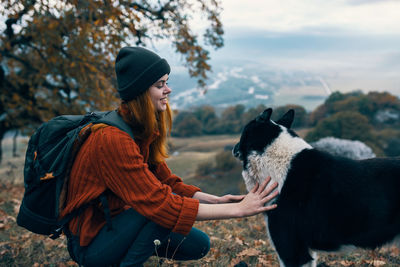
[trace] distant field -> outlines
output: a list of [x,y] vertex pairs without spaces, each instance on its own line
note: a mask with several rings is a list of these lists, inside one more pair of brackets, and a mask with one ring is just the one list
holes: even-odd
[[171,144],[171,157],[167,159],[168,165],[174,173],[184,179],[193,178],[195,172],[198,165],[204,162],[213,160],[217,153],[233,146],[239,140],[239,136],[227,135],[214,135],[212,136],[204,136],[185,138],[171,138],[170,142]]
[[[232,146],[239,140],[239,136],[225,135],[215,135],[211,136],[203,136],[187,138],[170,138],[171,149],[170,150],[171,156],[167,160],[169,166],[173,172],[184,179],[187,178],[192,178],[197,167],[201,163],[208,160],[212,160],[218,152],[222,151],[226,147]],[[21,184],[23,181],[23,169],[24,159],[28,138],[24,137],[18,137],[17,150],[18,157],[12,157],[12,138],[7,138],[2,141],[3,155],[3,161],[0,165],[0,182],[9,182],[17,184]]]
[[[212,161],[217,153],[222,151],[225,149],[230,149],[239,141],[240,135],[210,135],[208,136],[202,136],[186,138],[178,138],[174,137],[170,138],[170,156],[167,160],[168,165],[174,173],[184,179],[193,178],[198,165],[206,161]],[[22,174],[25,154],[28,138],[26,137],[19,137],[18,140],[17,151],[18,157],[12,157],[12,138],[7,138],[2,141],[3,151],[3,161],[0,165],[0,181],[11,181],[17,184],[24,182]],[[300,136],[304,136],[308,130],[306,129],[297,131]]]

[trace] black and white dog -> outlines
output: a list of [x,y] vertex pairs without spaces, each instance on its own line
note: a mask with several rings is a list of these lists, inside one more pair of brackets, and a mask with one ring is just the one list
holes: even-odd
[[281,266],[316,266],[315,251],[334,251],[348,245],[366,248],[376,248],[391,241],[400,234],[400,158],[375,158],[358,161],[331,155],[313,148],[290,129],[294,116],[294,111],[290,110],[276,122],[270,120],[272,109],[267,109],[244,127],[240,140],[233,149],[233,154],[243,162],[243,177],[248,191],[257,183],[261,183],[268,176],[278,183],[279,196],[274,200],[279,206],[265,215],[270,239],[278,254]]

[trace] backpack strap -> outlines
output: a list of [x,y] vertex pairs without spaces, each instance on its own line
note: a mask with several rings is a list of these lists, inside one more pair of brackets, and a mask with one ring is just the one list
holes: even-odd
[[103,209],[104,215],[106,220],[107,228],[108,231],[112,230],[112,227],[111,214],[107,198],[106,197],[105,192],[103,192],[99,197],[100,200],[103,207]]
[[[89,203],[84,204],[78,208],[74,210],[70,213],[65,216],[62,220],[58,222],[59,226],[59,227],[53,230],[49,237],[52,239],[57,239],[64,231],[64,233],[68,232],[69,234],[68,224],[73,218],[78,216],[82,214],[85,209],[89,207],[92,203],[93,202],[89,202]],[[68,238],[68,233],[67,236]]]
[[134,136],[131,128],[122,118],[117,112],[118,111],[114,110],[106,113],[103,117],[98,120],[94,122],[95,124],[102,123],[112,126],[116,127],[121,130],[127,133],[131,136],[132,139],[134,139]]
[[[98,124],[103,123],[112,126],[116,127],[121,130],[129,134],[132,139],[134,140],[134,136],[131,128],[122,118],[117,112],[118,111],[114,110],[108,112],[101,118],[95,121],[94,124]],[[106,197],[105,192],[103,192],[99,197],[101,204],[102,204],[105,217],[107,224],[107,231],[112,230],[111,212],[110,211],[108,201]]]
[[[90,134],[90,123],[95,124],[103,123],[112,126],[116,127],[121,130],[127,133],[134,139],[134,136],[131,128],[122,118],[117,112],[116,110],[111,111],[103,112],[95,112],[89,113],[81,119],[86,121],[79,133],[73,148],[71,158],[74,159],[79,149]],[[85,210],[96,201],[100,201],[103,207],[105,217],[107,224],[108,230],[112,229],[111,214],[105,192],[103,192],[98,199],[85,204],[68,214],[58,222],[58,227],[52,231],[50,238],[54,239],[58,238],[63,231],[67,233],[69,230],[67,226],[70,221],[75,217],[79,216]],[[72,168],[73,160],[70,161],[67,170],[70,170]],[[73,120],[74,116],[69,116],[68,118]],[[66,178],[64,182],[68,182]]]

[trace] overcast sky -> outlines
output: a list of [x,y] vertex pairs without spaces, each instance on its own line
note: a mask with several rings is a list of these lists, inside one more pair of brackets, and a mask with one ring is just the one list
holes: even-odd
[[227,29],[234,28],[247,28],[263,30],[280,33],[285,32],[295,32],[320,33],[328,34],[327,30],[335,32],[365,34],[400,34],[400,1],[396,0],[326,0],[250,0],[245,3],[241,0],[225,0],[221,2],[224,9],[222,16],[224,24]]
[[[367,91],[380,90],[386,90],[400,96],[400,0],[247,0],[220,0],[223,11],[221,17],[225,32],[225,44],[223,48],[211,52],[212,63],[215,70],[224,66],[235,67],[240,67],[244,65],[262,66],[267,70],[288,72],[295,71],[302,71],[322,78],[326,84],[334,90],[345,91],[360,89]],[[170,48],[162,49],[166,42],[160,42],[158,51],[175,65],[174,72],[186,72],[178,55],[174,54]],[[202,19],[194,18],[192,25],[195,31],[205,28],[207,23],[206,17]]]
[[[225,31],[225,46],[211,54],[215,66],[229,59],[236,64],[262,64],[267,68],[283,71],[303,71],[320,75],[333,90],[346,91],[357,89],[362,89],[366,91],[386,90],[400,96],[400,0],[251,0],[247,1],[239,0],[221,0],[223,10],[221,16]],[[195,21],[198,28],[203,23]]]

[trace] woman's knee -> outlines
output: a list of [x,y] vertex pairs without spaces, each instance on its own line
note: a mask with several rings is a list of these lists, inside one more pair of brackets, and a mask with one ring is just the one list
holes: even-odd
[[191,238],[190,243],[191,243],[196,246],[195,247],[194,249],[192,246],[193,251],[192,252],[192,259],[199,259],[205,256],[209,252],[210,248],[210,240],[209,236],[205,233],[195,228],[193,228],[188,238]]
[[202,247],[199,257],[200,258],[204,257],[209,252],[210,248],[210,239],[208,235],[203,232],[201,232],[202,236],[201,241],[201,249]]

